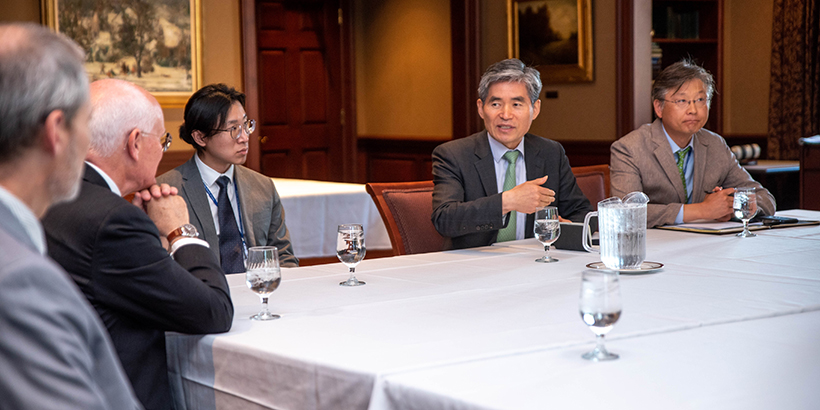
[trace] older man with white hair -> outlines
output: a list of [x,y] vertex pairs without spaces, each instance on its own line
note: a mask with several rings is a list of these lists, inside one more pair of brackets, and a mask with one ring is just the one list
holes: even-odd
[[0,24],[0,370],[0,407],[14,409],[70,408],[75,409],[134,409],[140,407],[99,318],[63,270],[45,257],[46,245],[39,219],[52,204],[74,198],[78,193],[83,160],[89,144],[88,125],[90,113],[87,78],[83,68],[84,54],[77,45],[67,38],[35,24]]
[[[138,397],[147,409],[171,409],[171,396],[167,372],[164,331],[198,334],[224,332],[231,328],[233,308],[226,279],[214,254],[189,223],[186,204],[169,185],[155,186],[155,174],[163,152],[170,143],[170,135],[165,132],[162,110],[155,98],[142,88],[122,80],[104,79],[91,84],[91,144],[79,199],[54,207],[43,220],[51,256],[67,270],[99,314],[108,330],[121,361]],[[136,191],[135,206],[121,197]]]

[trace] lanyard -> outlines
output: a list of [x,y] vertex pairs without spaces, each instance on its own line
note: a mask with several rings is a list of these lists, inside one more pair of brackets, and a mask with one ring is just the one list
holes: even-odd
[[[246,259],[248,250],[247,245],[245,240],[242,213],[240,203],[240,199],[238,195],[238,190],[237,185],[234,180],[232,183],[235,189],[235,195],[238,209],[239,221],[239,230],[240,236],[243,246]],[[206,192],[211,200],[218,209],[218,203],[216,199],[205,182],[202,181],[205,188]]]

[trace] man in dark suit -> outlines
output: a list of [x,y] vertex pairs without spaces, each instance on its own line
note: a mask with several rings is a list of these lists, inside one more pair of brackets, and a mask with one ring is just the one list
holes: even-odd
[[703,128],[708,119],[710,103],[714,88],[714,79],[706,70],[685,59],[664,69],[653,84],[653,104],[657,119],[651,124],[646,124],[611,144],[611,190],[613,195],[621,197],[630,192],[642,191],[651,199],[647,207],[647,227],[703,220],[727,220],[732,216],[734,187],[755,187],[757,205],[764,215],[773,215],[776,208],[774,197],[741,167],[722,137]]
[[[183,199],[171,187],[154,185],[156,169],[170,137],[165,131],[162,110],[154,97],[138,86],[121,80],[106,79],[91,83],[91,144],[79,199],[52,208],[43,220],[51,256],[65,268],[97,311],[108,329],[117,352],[139,398],[147,409],[171,409],[171,396],[167,372],[164,331],[198,334],[224,332],[231,328],[233,308],[224,274],[206,242],[196,238],[197,232],[188,222],[187,209]],[[139,190],[132,205],[120,196]]]
[[[191,222],[215,251],[226,273],[244,272],[241,263],[246,249],[255,246],[277,246],[281,265],[287,267],[298,267],[298,260],[294,254],[285,220],[285,212],[278,193],[271,178],[242,166],[246,162],[250,137],[255,127],[255,122],[247,118],[244,107],[246,95],[224,84],[212,84],[204,87],[192,95],[185,107],[184,122],[180,127],[180,137],[197,150],[189,161],[158,177],[158,181],[177,188],[187,204]],[[230,230],[239,234],[232,237],[237,246],[232,246],[222,233]],[[220,209],[224,206],[229,206],[228,219],[220,219]],[[226,188],[224,193],[218,183],[219,178],[226,180]],[[225,195],[226,202],[219,202],[220,195]]]
[[90,108],[88,101],[88,84],[83,66],[84,54],[80,47],[67,38],[38,25],[0,24],[0,409],[141,409],[99,318],[74,284],[57,264],[45,257],[46,245],[39,219],[52,204],[74,198],[78,194],[84,156],[89,144],[88,127]]
[[555,204],[561,217],[574,221],[582,221],[590,208],[589,202],[578,186],[562,146],[556,142],[528,133],[531,124],[540,112],[540,73],[516,59],[509,59],[491,65],[483,75],[479,85],[478,111],[485,124],[485,130],[471,136],[442,144],[433,151],[433,171],[434,183],[432,220],[440,235],[451,238],[454,249],[489,245],[497,241],[529,238],[533,237],[534,212],[537,208]]

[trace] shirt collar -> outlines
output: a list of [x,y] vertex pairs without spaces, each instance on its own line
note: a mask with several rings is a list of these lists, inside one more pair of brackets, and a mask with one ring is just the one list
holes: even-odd
[[[489,144],[490,146],[494,161],[499,162],[503,160],[503,156],[507,151],[511,150],[496,140],[488,133]],[[519,157],[522,157],[524,153],[524,138],[522,138],[515,150],[518,150],[520,153]]]
[[121,191],[111,177],[106,173],[102,169],[90,162],[86,161],[85,163],[91,167],[100,174],[100,176],[104,179],[110,190],[118,196],[122,196]]
[[227,176],[233,184],[234,166],[235,165],[231,164],[225,173],[221,174],[206,164],[200,159],[198,154],[194,154],[195,162],[198,169],[203,182],[209,187],[215,186],[217,179],[222,176]]
[[675,153],[687,147],[692,147],[693,145],[694,137],[694,133],[693,135],[690,139],[688,144],[687,145],[683,147],[679,147],[669,135],[666,131],[662,124],[661,124],[665,135],[673,153]]
[[0,202],[8,208],[12,214],[20,223],[31,240],[35,247],[36,251],[42,255],[46,254],[46,244],[44,232],[42,226],[29,207],[13,194],[0,185]]

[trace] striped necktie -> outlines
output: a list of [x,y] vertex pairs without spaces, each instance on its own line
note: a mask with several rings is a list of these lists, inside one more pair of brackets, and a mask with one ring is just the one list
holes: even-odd
[[[503,191],[508,191],[516,186],[516,161],[520,153],[521,152],[515,150],[505,152],[503,158],[509,162],[507,169],[503,187]],[[497,239],[497,242],[516,240],[516,224],[517,212],[512,210],[509,214],[509,220],[507,226],[499,231]]]

